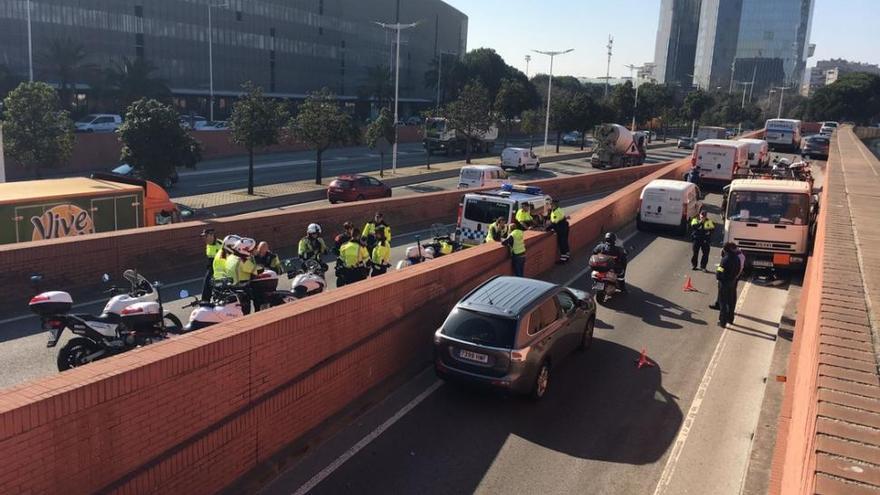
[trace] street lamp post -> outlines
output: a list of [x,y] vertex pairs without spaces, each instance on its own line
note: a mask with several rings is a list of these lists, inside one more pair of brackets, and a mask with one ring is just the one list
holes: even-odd
[[642,68],[642,66],[637,66],[631,64],[623,66],[630,69],[630,78],[635,86],[633,114],[632,118],[631,129],[634,133],[636,130],[636,115],[638,100],[638,90],[639,86],[637,77],[633,78],[633,71],[637,70]]
[[227,7],[228,3],[224,2],[214,5],[212,0],[207,3],[208,19],[208,37],[209,59],[209,118],[212,123],[214,120],[214,93],[213,70],[213,39],[212,16],[212,7]]
[[34,82],[33,58],[32,37],[31,7],[31,1],[27,0],[26,6],[27,16],[26,14],[27,20],[28,50],[29,72],[29,81]]
[[398,150],[398,124],[399,84],[400,48],[400,34],[402,30],[416,27],[418,23],[403,24],[398,22],[393,24],[373,21],[384,29],[392,29],[396,31],[396,36],[395,89],[394,112],[394,120],[395,138],[392,150],[392,176],[396,173],[397,158]]
[[789,87],[774,87],[771,89],[778,89],[780,92],[780,99],[778,109],[777,119],[781,118],[781,114],[783,107],[784,94],[785,90],[790,89],[792,89]]
[[531,56],[527,54],[525,55],[526,69],[526,76],[528,80],[529,74],[529,65],[531,58]]
[[575,49],[569,49],[562,51],[544,51],[532,50],[536,53],[550,56],[550,67],[548,79],[548,85],[547,104],[545,118],[545,131],[543,151],[546,155],[546,150],[548,142],[549,132],[549,120],[552,85],[553,60],[555,56],[571,52]]
[[[749,94],[751,91],[751,87],[755,82],[743,82],[737,81],[736,84],[739,85],[743,85],[743,91],[741,103],[741,115],[744,107],[747,91],[746,93],[746,86],[750,87]],[[740,120],[738,136],[742,131],[742,118]]]

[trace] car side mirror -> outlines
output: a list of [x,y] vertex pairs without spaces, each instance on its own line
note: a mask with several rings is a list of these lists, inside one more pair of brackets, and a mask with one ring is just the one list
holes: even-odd
[[36,284],[40,283],[43,279],[43,276],[40,274],[34,274],[30,276],[30,281],[32,284]]

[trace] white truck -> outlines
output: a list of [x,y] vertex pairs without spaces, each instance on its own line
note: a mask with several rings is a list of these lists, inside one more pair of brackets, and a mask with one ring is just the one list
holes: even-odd
[[[428,154],[440,152],[450,155],[457,153],[466,153],[467,137],[459,131],[450,127],[447,118],[431,118],[426,120],[423,144]],[[493,125],[488,131],[471,138],[472,152],[477,153],[486,153],[491,151],[498,136],[498,128]]]
[[703,183],[726,184],[730,182],[741,168],[748,169],[749,143],[722,139],[710,139],[696,143],[692,155],[692,164],[699,167]]
[[768,143],[771,150],[785,150],[795,152],[799,151],[801,140],[801,121],[794,119],[768,119],[765,123],[764,138]]
[[812,194],[810,183],[805,181],[764,178],[760,179],[736,179],[730,184],[725,215],[725,242],[736,242],[746,256],[747,263],[754,267],[800,269],[804,267],[810,252],[818,209],[818,197]]
[[616,124],[605,123],[598,126],[594,132],[595,146],[590,162],[593,168],[617,168],[644,164],[646,154],[647,136],[642,132],[631,132],[626,127]]

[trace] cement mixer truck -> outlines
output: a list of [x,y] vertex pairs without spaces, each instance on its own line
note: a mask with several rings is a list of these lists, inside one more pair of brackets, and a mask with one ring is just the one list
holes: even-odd
[[616,168],[640,165],[645,162],[647,138],[644,132],[630,132],[626,127],[616,124],[600,124],[595,130],[593,135],[596,141],[596,145],[590,161],[593,168]]

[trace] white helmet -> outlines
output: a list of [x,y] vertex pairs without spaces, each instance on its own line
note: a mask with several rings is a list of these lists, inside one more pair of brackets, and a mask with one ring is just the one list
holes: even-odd
[[312,223],[308,225],[307,230],[307,234],[321,234],[321,228],[319,224],[315,223]]
[[234,246],[234,251],[239,254],[245,256],[250,256],[256,246],[256,240],[249,238],[241,238]]
[[241,237],[236,235],[228,235],[223,239],[222,244],[224,249],[232,253],[235,249],[235,245],[241,240]]

